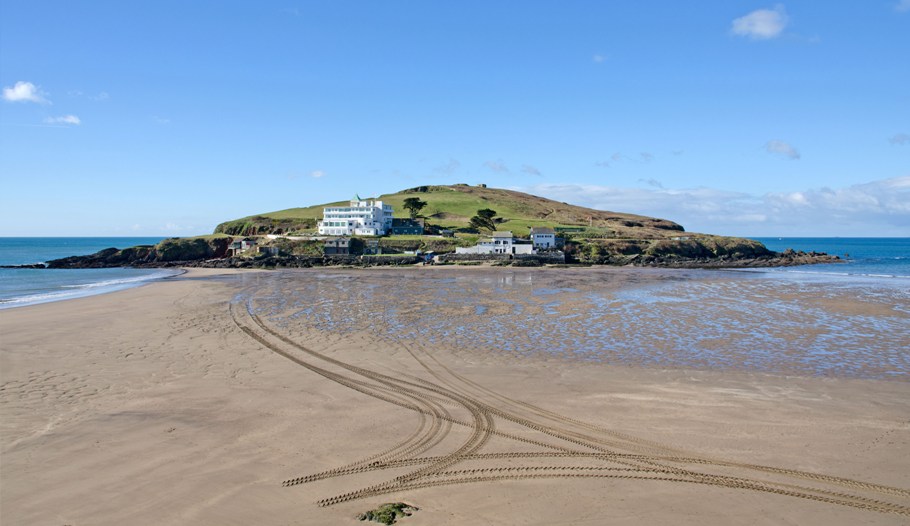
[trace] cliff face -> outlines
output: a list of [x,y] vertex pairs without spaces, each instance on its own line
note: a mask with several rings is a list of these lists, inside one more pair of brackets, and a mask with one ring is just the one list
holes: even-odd
[[791,250],[781,253],[771,251],[758,241],[742,238],[700,235],[696,237],[681,237],[673,239],[574,240],[566,244],[567,261],[585,264],[703,268],[769,267],[835,262],[840,261],[838,257],[824,254],[796,252]]
[[103,268],[127,266],[157,266],[163,263],[182,261],[192,261],[224,257],[233,238],[227,237],[216,237],[212,238],[177,238],[167,239],[154,246],[149,245],[132,247],[124,249],[108,248],[91,255],[83,256],[72,256],[47,262],[47,268],[55,269],[66,268]]
[[302,230],[315,229],[317,220],[313,218],[274,218],[263,216],[252,216],[252,217],[224,222],[216,226],[214,233],[238,236],[248,236],[272,234],[280,235]]
[[733,260],[740,259],[752,259],[771,256],[775,254],[759,242],[749,239],[713,236],[699,236],[690,238],[686,237],[663,239],[629,239],[577,240],[567,244],[567,250],[578,262],[597,264],[625,264],[636,262],[674,259],[685,260],[698,260],[720,258]]
[[[416,197],[426,203],[421,212],[429,225],[436,230],[449,229],[459,233],[459,237],[397,236],[381,238],[378,245],[386,255],[417,251],[441,254],[454,252],[456,246],[470,246],[476,242],[480,234],[471,226],[470,217],[482,209],[495,210],[496,230],[511,231],[517,236],[527,236],[531,227],[553,227],[565,241],[565,262],[589,264],[679,267],[717,267],[778,266],[830,262],[838,259],[821,254],[774,253],[755,240],[691,233],[686,233],[682,226],[668,220],[621,213],[589,209],[515,191],[459,184],[444,186],[422,186],[378,197],[385,203],[392,205],[398,217],[408,214],[403,205],[406,199]],[[167,239],[154,246],[142,246],[119,250],[110,248],[89,256],[72,257],[48,262],[48,268],[91,268],[125,266],[224,265],[214,260],[225,258],[233,236],[262,236],[266,234],[287,234],[302,230],[312,233],[324,206],[344,204],[327,203],[306,208],[291,209],[248,217],[219,224],[213,236]],[[322,242],[317,240],[299,241],[280,239],[270,241],[260,240],[288,261],[264,257],[251,258],[252,254],[232,259],[230,265],[259,266],[311,264],[322,257]],[[362,245],[362,241],[354,238],[351,245],[352,249]],[[331,259],[321,264],[336,264]]]

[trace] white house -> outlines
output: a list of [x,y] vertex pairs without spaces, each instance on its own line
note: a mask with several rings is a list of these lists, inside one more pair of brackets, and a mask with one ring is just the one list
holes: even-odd
[[318,235],[344,236],[357,235],[385,235],[391,227],[393,211],[391,205],[385,204],[381,201],[375,200],[361,200],[358,196],[350,201],[349,206],[343,207],[324,207],[324,219],[318,223]]
[[246,238],[239,241],[234,241],[228,246],[227,255],[230,256],[237,256],[244,252],[246,252],[256,247],[257,244],[255,240]]
[[521,243],[513,237],[512,232],[508,231],[506,232],[494,232],[491,238],[483,240],[473,247],[456,247],[456,254],[534,254],[533,246],[529,243]]
[[556,237],[555,232],[552,228],[546,227],[532,227],[530,230],[530,235],[534,248],[543,249],[556,248]]

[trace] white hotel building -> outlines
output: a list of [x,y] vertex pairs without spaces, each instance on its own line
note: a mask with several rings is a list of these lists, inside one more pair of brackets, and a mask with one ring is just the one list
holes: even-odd
[[384,235],[391,228],[393,212],[391,205],[385,204],[381,201],[367,200],[361,200],[359,196],[350,201],[350,205],[345,207],[324,207],[324,219],[318,223],[318,235],[342,236],[359,235],[369,236]]

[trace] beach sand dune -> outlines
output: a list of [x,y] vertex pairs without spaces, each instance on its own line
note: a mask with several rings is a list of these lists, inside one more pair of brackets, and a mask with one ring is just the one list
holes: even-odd
[[[910,517],[910,383],[852,378],[815,378],[728,371],[607,365],[546,354],[523,356],[453,347],[420,338],[388,337],[395,331],[318,329],[312,315],[298,316],[300,302],[319,301],[293,288],[294,280],[313,279],[305,271],[279,279],[265,272],[237,274],[195,270],[182,278],[102,296],[4,311],[0,319],[0,520],[4,524],[355,524],[355,515],[385,502],[404,501],[421,509],[401,524],[906,524]],[[387,305],[407,320],[414,302],[402,297]],[[382,289],[386,282],[361,274],[363,284]]]

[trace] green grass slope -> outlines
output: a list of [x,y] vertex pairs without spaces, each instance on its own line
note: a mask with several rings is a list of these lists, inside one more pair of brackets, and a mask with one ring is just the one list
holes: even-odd
[[[509,230],[520,236],[527,236],[530,228],[536,226],[559,227],[585,227],[590,234],[613,238],[661,238],[678,236],[683,229],[680,225],[667,220],[628,214],[595,210],[568,204],[516,191],[464,185],[439,185],[418,187],[375,197],[393,206],[396,217],[408,217],[408,211],[402,207],[404,200],[415,196],[428,203],[421,213],[429,224],[456,230],[469,229],[469,219],[480,209],[488,208],[497,211],[497,230]],[[317,221],[321,219],[324,207],[346,205],[347,200],[305,207],[270,212],[226,222],[217,226],[214,232],[235,235],[277,234],[315,229]]]

